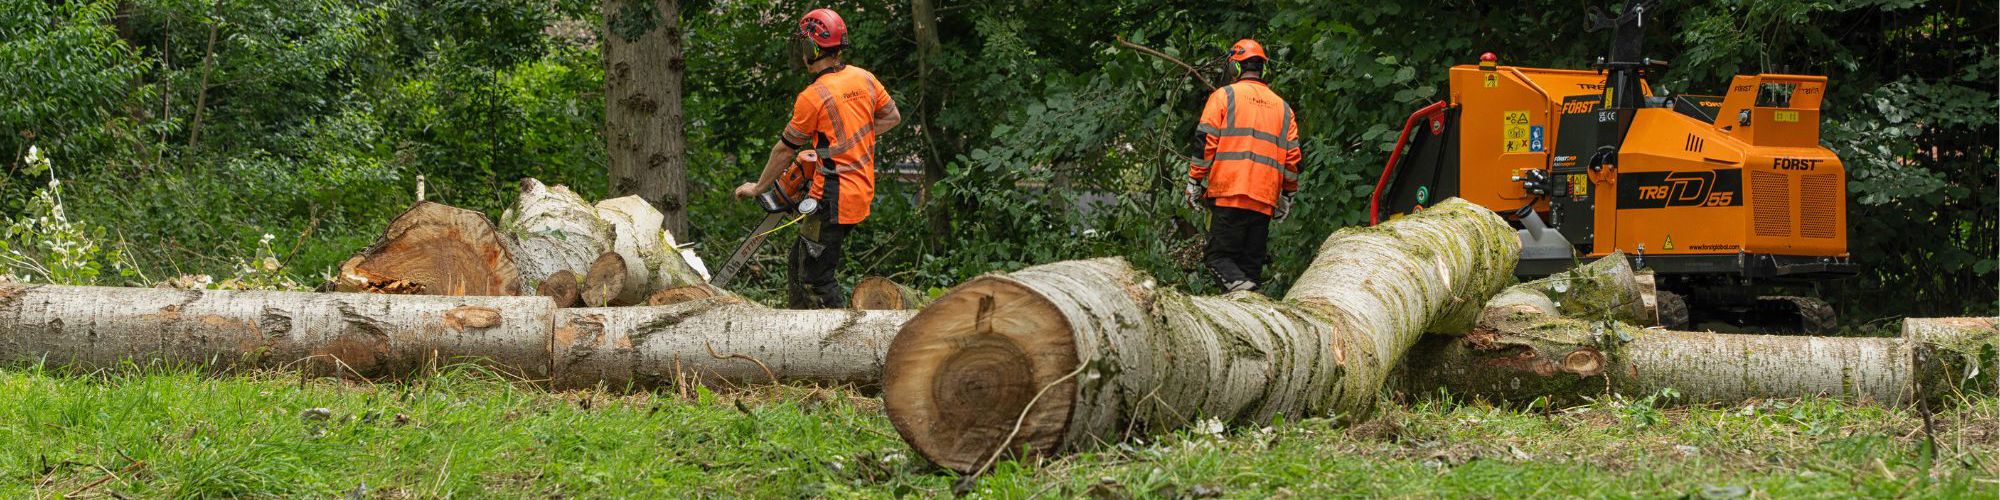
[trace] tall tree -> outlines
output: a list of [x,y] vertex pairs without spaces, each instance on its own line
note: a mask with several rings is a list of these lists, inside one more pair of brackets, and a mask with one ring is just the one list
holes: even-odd
[[688,239],[686,152],[682,105],[682,81],[685,68],[678,0],[604,0],[600,7],[607,26],[604,44],[606,125],[605,132],[609,145],[609,191],[611,196],[638,194],[666,215],[665,228],[682,240]]

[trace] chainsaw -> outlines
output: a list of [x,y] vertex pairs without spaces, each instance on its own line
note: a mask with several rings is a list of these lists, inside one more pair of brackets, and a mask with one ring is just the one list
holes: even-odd
[[[808,149],[800,152],[788,169],[779,176],[772,188],[756,196],[755,201],[767,215],[728,259],[720,270],[710,281],[711,285],[718,288],[725,287],[750,259],[769,236],[784,225],[796,222],[816,212],[820,204],[819,200],[811,196],[813,166],[820,162],[818,150]],[[785,220],[796,213],[789,223]]]

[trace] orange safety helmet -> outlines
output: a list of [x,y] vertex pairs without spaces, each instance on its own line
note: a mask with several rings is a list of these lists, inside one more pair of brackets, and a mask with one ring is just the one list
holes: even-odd
[[822,50],[846,45],[847,28],[841,17],[830,9],[821,8],[808,12],[799,22],[799,36],[810,41]]
[[1246,38],[1238,41],[1229,49],[1229,60],[1237,62],[1243,62],[1255,58],[1269,60],[1261,44],[1255,40]]

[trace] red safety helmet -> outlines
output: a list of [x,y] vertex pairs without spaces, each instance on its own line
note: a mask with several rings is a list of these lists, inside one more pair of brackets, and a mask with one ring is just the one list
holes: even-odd
[[1246,38],[1238,41],[1229,49],[1229,60],[1237,62],[1242,62],[1255,58],[1269,60],[1261,44],[1255,40]]
[[819,48],[827,49],[846,45],[846,39],[847,29],[843,20],[838,14],[829,9],[821,8],[809,12],[799,21],[799,36],[810,41]]

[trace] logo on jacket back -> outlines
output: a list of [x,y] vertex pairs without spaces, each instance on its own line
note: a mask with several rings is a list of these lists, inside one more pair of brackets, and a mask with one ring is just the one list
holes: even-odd
[[1620,209],[1644,209],[1678,207],[1721,207],[1742,205],[1740,169],[1722,169],[1711,171],[1645,172],[1620,173],[1617,181],[1618,189],[1617,204]]

